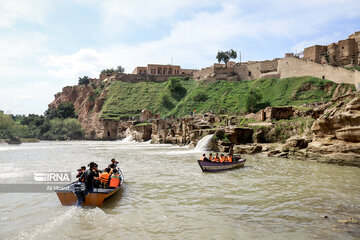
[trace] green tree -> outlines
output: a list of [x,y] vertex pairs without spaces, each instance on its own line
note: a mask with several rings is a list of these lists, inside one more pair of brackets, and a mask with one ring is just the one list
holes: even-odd
[[57,117],[64,119],[69,118],[77,118],[77,114],[76,116],[74,105],[70,102],[63,102],[59,104],[56,109],[56,113]]
[[231,59],[236,59],[237,57],[237,52],[232,49],[228,50],[230,51],[218,51],[216,58],[220,64],[220,62],[223,62],[225,63],[225,68],[227,68],[227,62]]
[[82,76],[84,77],[79,77],[79,79],[78,84],[81,85],[85,85],[89,84],[89,80],[90,80],[88,76]]
[[103,69],[101,72],[101,74],[114,74],[116,71],[112,68],[108,69]]
[[4,114],[1,110],[0,113],[0,137],[1,139],[5,139],[11,137],[13,132],[15,123],[10,114]]
[[259,94],[257,90],[253,89],[251,89],[247,94],[245,98],[245,107],[247,112],[255,112],[259,110],[259,108],[260,102],[262,98],[260,94]]
[[116,73],[121,74],[119,73],[124,73],[125,69],[125,68],[119,65],[118,67],[117,65]]
[[84,131],[81,125],[77,119],[72,118],[68,118],[63,121],[63,126],[64,130],[66,133],[66,139],[76,140],[77,139],[82,139],[84,136]]

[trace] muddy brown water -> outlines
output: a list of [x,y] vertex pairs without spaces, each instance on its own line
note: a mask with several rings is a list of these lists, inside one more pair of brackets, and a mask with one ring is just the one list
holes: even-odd
[[338,220],[354,217],[360,220],[360,168],[340,166],[288,159],[270,158],[261,155],[247,156],[246,167],[236,170],[219,173],[202,173],[196,161],[200,153],[185,147],[127,142],[80,142],[44,142],[23,144],[19,146],[0,145],[0,180],[4,183],[32,183],[34,172],[61,171],[73,171],[91,161],[97,162],[101,168],[106,166],[113,156],[119,161],[126,180],[122,191],[99,208],[86,208],[66,207],[61,205],[55,193],[0,193],[0,239],[172,239],[360,239],[360,225],[352,224],[340,224]]

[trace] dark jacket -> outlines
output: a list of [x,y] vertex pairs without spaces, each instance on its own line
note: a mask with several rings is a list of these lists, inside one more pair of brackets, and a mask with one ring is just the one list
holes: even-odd
[[85,184],[86,188],[88,188],[89,189],[94,187],[94,182],[95,172],[89,169],[87,169],[84,173],[85,180]]

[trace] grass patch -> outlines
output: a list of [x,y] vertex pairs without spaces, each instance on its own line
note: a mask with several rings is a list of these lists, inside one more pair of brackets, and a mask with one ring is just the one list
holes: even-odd
[[[192,79],[186,80],[180,77],[176,77],[175,80],[170,80],[166,82],[146,82],[132,83],[117,81],[107,87],[108,92],[102,110],[102,118],[107,119],[119,119],[126,117],[138,116],[143,109],[148,109],[154,113],[159,114],[163,117],[174,116],[178,117],[188,115],[195,109],[197,113],[212,112],[218,114],[221,112],[228,114],[243,114],[246,110],[246,96],[251,89],[255,89],[261,96],[261,100],[260,104],[264,107],[269,106],[299,106],[307,103],[323,101],[329,101],[337,85],[331,81],[310,77],[301,77],[282,79],[260,79],[249,81],[239,81],[235,82],[223,81],[210,82],[202,81],[196,81]],[[345,84],[340,87],[354,89],[351,85]]]

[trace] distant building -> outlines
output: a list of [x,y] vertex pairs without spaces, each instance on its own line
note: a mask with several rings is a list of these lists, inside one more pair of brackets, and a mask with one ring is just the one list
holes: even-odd
[[360,32],[355,32],[346,39],[338,41],[337,43],[333,43],[329,45],[325,46],[319,45],[315,45],[304,49],[304,55],[303,59],[311,61],[322,64],[329,64],[336,67],[352,67],[359,66],[360,62]]
[[145,67],[140,67],[142,66],[137,67],[133,70],[132,74],[139,75],[166,75],[184,75],[192,74],[198,70],[192,69],[183,69],[178,65],[173,65],[167,64],[169,65],[153,64],[149,64]]

